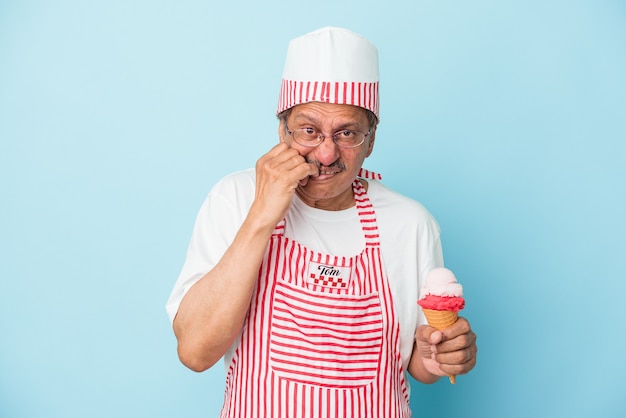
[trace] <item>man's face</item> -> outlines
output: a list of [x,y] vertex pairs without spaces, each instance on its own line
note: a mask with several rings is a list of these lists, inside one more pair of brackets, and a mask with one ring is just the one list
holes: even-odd
[[320,171],[318,177],[309,177],[305,184],[298,187],[297,192],[301,199],[311,206],[329,210],[340,210],[354,205],[351,184],[356,177],[363,162],[372,153],[375,136],[375,127],[365,139],[364,143],[354,148],[344,148],[339,146],[334,142],[332,137],[337,131],[350,130],[366,133],[370,130],[366,110],[355,106],[315,102],[294,106],[286,121],[288,127],[291,132],[301,128],[312,128],[326,136],[322,143],[315,147],[306,147],[295,142],[292,137],[286,130],[285,124],[282,120],[279,127],[280,139],[295,149],[310,163],[316,164]]

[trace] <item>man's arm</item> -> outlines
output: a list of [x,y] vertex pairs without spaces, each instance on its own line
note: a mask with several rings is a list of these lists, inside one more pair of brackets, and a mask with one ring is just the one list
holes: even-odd
[[315,166],[308,163],[295,151],[282,142],[258,160],[256,168],[256,189],[254,201],[247,216],[231,244],[215,267],[192,286],[182,300],[173,323],[174,332],[178,342],[178,352],[181,362],[194,371],[204,371],[220,359],[233,343],[239,334],[248,310],[256,282],[259,269],[269,239],[275,226],[286,214],[299,181],[318,172]]

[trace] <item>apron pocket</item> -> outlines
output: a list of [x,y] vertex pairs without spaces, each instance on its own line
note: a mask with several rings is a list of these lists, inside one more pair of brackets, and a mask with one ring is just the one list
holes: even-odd
[[381,355],[383,328],[382,310],[378,293],[363,295],[341,295],[325,293],[318,293],[278,280],[273,297],[273,304],[270,334],[270,365],[274,373],[280,378],[295,382],[334,388],[356,388],[369,384],[378,374]]

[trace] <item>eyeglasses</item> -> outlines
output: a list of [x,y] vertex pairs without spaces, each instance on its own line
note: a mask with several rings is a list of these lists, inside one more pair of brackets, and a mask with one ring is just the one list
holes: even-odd
[[[326,137],[326,135],[316,129],[309,127],[301,128],[291,131],[285,121],[285,126],[288,134],[292,136],[293,140],[300,145],[307,147],[315,147],[320,145]],[[371,130],[366,133],[350,130],[342,130],[334,133],[332,136],[334,143],[343,148],[352,148],[357,147],[364,143],[366,137],[371,134]]]

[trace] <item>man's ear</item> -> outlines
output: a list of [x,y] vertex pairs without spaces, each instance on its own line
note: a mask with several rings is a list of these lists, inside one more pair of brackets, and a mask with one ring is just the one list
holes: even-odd
[[374,146],[376,130],[376,128],[378,127],[374,126],[371,131],[371,132],[369,140],[368,149],[366,154],[366,158],[370,156],[373,150]]
[[278,130],[279,142],[285,142],[285,133],[286,135],[285,128],[285,123],[284,119],[280,118],[279,121]]

